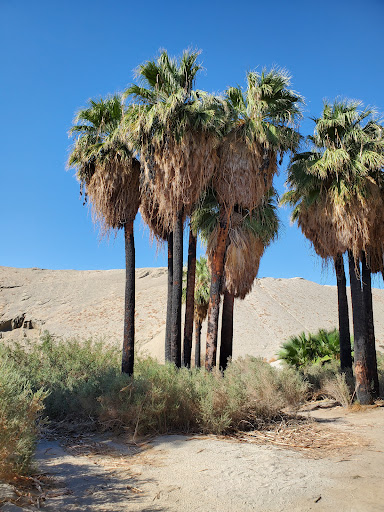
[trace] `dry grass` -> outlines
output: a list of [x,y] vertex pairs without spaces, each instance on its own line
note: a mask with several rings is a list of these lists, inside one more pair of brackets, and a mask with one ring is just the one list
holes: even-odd
[[347,382],[345,374],[336,374],[333,379],[329,379],[323,384],[323,389],[327,396],[332,397],[344,407],[350,407],[352,403],[351,387]]

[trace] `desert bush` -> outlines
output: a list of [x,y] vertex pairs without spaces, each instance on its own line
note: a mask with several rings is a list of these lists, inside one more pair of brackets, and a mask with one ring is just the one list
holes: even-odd
[[47,395],[42,389],[33,392],[29,383],[20,373],[17,364],[3,356],[0,360],[0,479],[8,480],[16,476],[27,474],[31,469],[32,460],[38,433],[38,422],[43,409],[43,402]]
[[344,407],[349,407],[352,403],[351,384],[348,379],[345,373],[341,374],[337,374],[332,378],[326,380],[323,386],[323,389],[326,395],[334,399],[338,402]]
[[321,394],[321,392],[324,388],[326,382],[333,379],[340,371],[340,366],[338,361],[330,361],[323,365],[321,364],[308,364],[304,366],[297,370],[309,384],[309,390],[312,395]]
[[135,374],[134,378],[123,376],[110,381],[108,386],[98,400],[101,406],[100,419],[103,425],[110,427],[122,427],[132,433],[144,434],[163,433],[175,431],[189,431],[196,428],[196,397],[195,380],[196,372],[192,372],[185,368],[178,369],[172,364],[161,365],[149,357],[148,359],[138,359],[135,368]]
[[305,399],[307,385],[299,374],[288,368],[282,371],[276,370],[260,359],[249,357],[231,362],[223,376],[219,371],[210,373],[200,369],[178,369],[172,364],[161,365],[152,359],[136,359],[134,378],[120,373],[120,353],[116,349],[103,347],[102,343],[76,340],[55,340],[46,333],[39,343],[21,345],[13,344],[3,349],[3,356],[15,362],[34,391],[42,387],[50,393],[45,397],[46,411],[49,419],[54,420],[91,418],[104,428],[124,429],[132,434],[150,434],[174,432],[192,432],[222,433],[235,430],[256,427],[275,418],[284,407],[294,408]]
[[106,348],[101,341],[71,339],[67,340],[55,339],[48,333],[44,333],[39,342],[12,343],[2,349],[3,355],[15,362],[24,376],[30,383],[33,390],[43,388],[50,391],[45,400],[45,409],[49,418],[55,420],[61,420],[65,418],[97,416],[98,406],[97,398],[109,381],[120,374],[120,353],[114,348]]
[[223,376],[219,371],[210,373],[200,369],[177,369],[171,364],[161,365],[150,359],[138,362],[135,377],[123,387],[117,380],[108,392],[99,398],[102,406],[101,421],[108,426],[120,426],[135,434],[197,431],[218,434],[239,429],[252,428],[269,421],[278,415],[283,407],[297,407],[304,399],[306,392],[306,385],[300,377],[291,370],[279,372],[260,359],[248,357],[231,363]]
[[377,352],[377,357],[378,373],[380,389],[380,396],[384,398],[384,353],[382,352]]
[[276,370],[259,358],[248,356],[232,362],[228,365],[223,378],[214,375],[210,378],[216,381],[214,385],[210,384],[204,395],[200,399],[201,420],[203,431],[221,431],[251,428],[256,428],[262,424],[270,421],[274,418],[286,407],[295,408],[304,400],[306,393],[306,385],[299,375],[288,369],[281,371]]

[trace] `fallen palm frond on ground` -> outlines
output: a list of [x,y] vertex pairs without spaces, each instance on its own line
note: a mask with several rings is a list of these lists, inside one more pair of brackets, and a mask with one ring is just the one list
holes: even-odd
[[313,420],[294,418],[282,418],[280,422],[272,423],[264,429],[239,433],[233,437],[240,441],[261,444],[271,444],[283,448],[297,450],[312,458],[320,458],[332,456],[337,456],[341,454],[345,456],[348,449],[354,449],[369,445],[366,440],[356,435],[337,429],[325,426]]

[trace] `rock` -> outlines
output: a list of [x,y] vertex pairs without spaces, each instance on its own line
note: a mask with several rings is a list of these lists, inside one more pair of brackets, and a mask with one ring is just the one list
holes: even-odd
[[34,328],[32,320],[25,320],[23,324],[23,328],[28,329],[32,329]]
[[270,363],[270,367],[271,366],[277,369],[282,369],[284,368],[284,364],[283,360],[279,359],[279,360],[274,361]]

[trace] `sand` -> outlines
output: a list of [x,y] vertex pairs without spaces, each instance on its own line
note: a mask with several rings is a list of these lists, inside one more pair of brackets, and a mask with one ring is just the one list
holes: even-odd
[[360,441],[362,445],[344,447],[330,452],[322,449],[297,451],[268,444],[262,445],[225,438],[174,435],[158,437],[150,442],[136,445],[114,440],[105,436],[66,440],[66,447],[61,446],[59,441],[41,441],[37,454],[40,469],[55,478],[56,487],[48,493],[43,509],[49,511],[126,511],[241,512],[256,511],[260,512],[303,511],[373,512],[383,510],[384,490],[382,483],[382,469],[384,462],[384,440],[382,434],[384,423],[384,409],[370,409],[355,414],[337,407],[310,413],[328,430],[332,429],[335,437],[340,432]]

